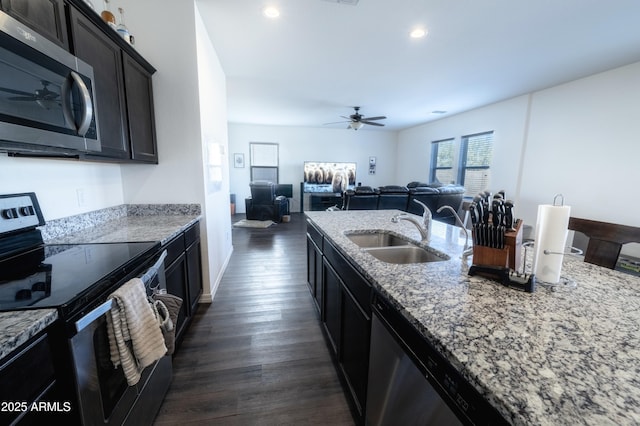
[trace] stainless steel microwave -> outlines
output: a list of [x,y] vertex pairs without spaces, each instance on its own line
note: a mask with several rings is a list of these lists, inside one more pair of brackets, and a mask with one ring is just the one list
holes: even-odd
[[73,155],[79,152],[97,152],[101,150],[95,100],[93,68],[0,10],[0,151],[8,152],[62,155]]

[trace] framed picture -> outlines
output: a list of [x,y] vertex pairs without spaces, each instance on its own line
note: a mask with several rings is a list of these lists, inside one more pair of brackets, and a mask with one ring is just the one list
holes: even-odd
[[240,153],[234,153],[234,167],[237,168],[244,168],[245,166],[244,158],[244,154]]

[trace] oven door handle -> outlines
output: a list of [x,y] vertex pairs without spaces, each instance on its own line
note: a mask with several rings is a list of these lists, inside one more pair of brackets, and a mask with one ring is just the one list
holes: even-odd
[[99,318],[106,313],[111,310],[113,301],[114,300],[110,299],[105,302],[94,309],[88,313],[82,318],[75,322],[75,327],[77,332],[81,331]]
[[153,276],[157,274],[164,261],[167,256],[167,250],[165,249],[162,253],[158,259],[140,278],[145,284],[149,283],[153,277]]

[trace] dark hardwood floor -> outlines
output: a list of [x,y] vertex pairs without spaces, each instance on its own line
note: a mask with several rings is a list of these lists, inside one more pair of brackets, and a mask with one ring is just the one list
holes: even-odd
[[[274,225],[267,229],[233,228],[234,251],[212,304],[201,305],[174,361],[174,378],[156,421],[155,425],[354,425],[351,414],[323,336],[306,281],[306,247],[304,214],[293,213],[291,222]],[[234,222],[244,216],[235,214]]]

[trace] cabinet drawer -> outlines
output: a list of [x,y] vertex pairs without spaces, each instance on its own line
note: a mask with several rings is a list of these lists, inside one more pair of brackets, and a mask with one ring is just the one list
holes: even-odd
[[185,243],[186,247],[190,247],[195,241],[199,239],[200,234],[200,230],[199,223],[196,223],[187,229],[184,234],[185,236]]
[[308,220],[307,221],[307,233],[311,239],[320,250],[321,251],[323,251],[323,236],[313,224]]
[[166,246],[167,253],[167,257],[165,261],[165,267],[167,267],[173,263],[180,255],[184,252],[186,248],[184,235],[182,232],[181,234],[169,242]]
[[371,315],[371,305],[372,287],[367,281],[346,259],[331,243],[325,240],[323,254],[338,273],[344,284],[353,296],[361,308],[367,315]]

